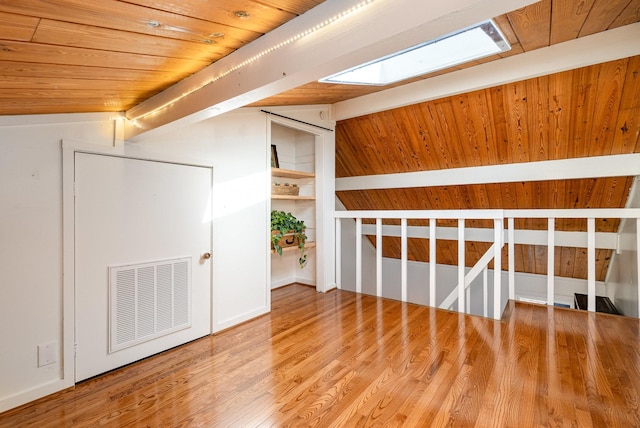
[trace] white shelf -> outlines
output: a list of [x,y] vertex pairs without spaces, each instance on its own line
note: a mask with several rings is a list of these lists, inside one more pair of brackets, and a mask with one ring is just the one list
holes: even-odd
[[296,179],[315,178],[315,173],[310,173],[299,171],[285,169],[275,168],[271,168],[271,175],[274,177],[287,178]]
[[[286,247],[282,248],[283,253],[292,251],[296,250],[300,250],[298,246],[289,246],[291,247]],[[313,241],[309,241],[305,243],[305,251],[306,249],[315,248],[317,244]],[[273,253],[277,252],[275,250],[271,250],[272,254]]]
[[315,200],[315,196],[305,196],[285,195],[275,195],[271,194],[271,199],[278,200],[308,200],[310,201]]

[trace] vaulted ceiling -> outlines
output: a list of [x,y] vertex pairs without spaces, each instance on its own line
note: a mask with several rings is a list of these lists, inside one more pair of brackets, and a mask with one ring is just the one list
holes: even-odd
[[542,0],[529,6],[493,18],[506,37],[512,47],[510,51],[432,73],[390,85],[382,86],[364,86],[332,84],[313,82],[258,102],[254,105],[292,105],[325,103],[332,104],[349,99],[418,81],[507,57],[527,52],[635,23],[640,21],[640,0]]
[[[347,177],[420,171],[449,170],[455,175],[457,168],[636,153],[640,153],[640,56],[629,58],[508,84],[341,121],[336,128],[336,177]],[[587,208],[619,208],[625,206],[633,177],[616,177],[562,180],[545,180],[545,171],[540,171],[541,181],[506,183],[497,182],[486,184],[350,191],[337,192],[347,209],[363,210],[424,209],[484,209]],[[556,275],[586,279],[586,249],[557,247],[556,252]],[[545,274],[547,269],[546,246],[517,245],[516,271]],[[440,239],[436,257],[439,263],[457,264],[457,243]],[[429,245],[426,239],[409,239],[409,259],[429,261]],[[469,242],[467,246],[466,263],[472,267],[488,248],[490,244]],[[573,231],[587,230],[585,220],[556,220],[556,230]],[[600,249],[597,254],[597,278],[604,281],[611,252]],[[400,239],[385,238],[382,245],[385,256],[400,258]],[[596,230],[604,232],[616,232],[620,223],[614,219],[597,219]],[[515,223],[518,229],[547,229],[546,221],[522,220]],[[468,227],[493,227],[485,222],[470,221]],[[441,222],[441,225],[455,226],[455,222]]]
[[[287,0],[0,0],[0,115],[94,112],[128,112],[150,112],[171,104],[193,89],[184,83],[260,42],[269,47],[268,36],[307,17],[320,7],[338,13],[356,1]],[[639,59],[634,57],[448,97],[339,122],[337,128],[337,177],[535,161],[638,151]],[[270,90],[263,92],[241,88],[227,95],[237,100],[232,108],[244,105],[261,106],[337,104],[413,82],[421,82],[468,69],[640,22],[640,0],[540,0],[527,6],[492,16],[513,46],[508,52],[388,86],[331,85],[317,82],[314,72],[292,75],[275,67],[271,83],[257,82]],[[340,197],[348,208],[396,208],[399,200],[404,208],[556,207],[624,207],[632,177],[615,178],[458,186],[341,192]],[[516,266],[519,271],[545,273],[544,248],[521,246]],[[558,248],[556,272],[566,276],[585,277],[576,267],[584,256],[579,249]],[[229,82],[207,78],[194,86],[210,86],[204,98],[218,96],[256,75],[254,70],[246,69]],[[436,27],[470,13],[478,14],[477,5],[512,4],[466,0],[467,9],[450,11],[417,28]],[[416,0],[374,0],[386,9],[402,3],[422,7],[425,15],[433,9]],[[421,260],[429,255],[423,241],[410,240],[411,258]],[[156,127],[212,105],[184,102],[192,110],[148,126]],[[455,264],[455,251],[442,241],[438,261]],[[384,249],[387,256],[398,256],[398,242],[385,238]],[[469,264],[482,252],[484,244],[468,243]],[[598,277],[603,279],[609,252],[599,252]],[[582,229],[580,225],[566,221],[557,224],[560,229]],[[598,230],[616,230],[616,222],[600,222]],[[339,25],[327,33],[353,35]],[[249,48],[235,63],[256,57]],[[349,39],[331,40],[336,52]],[[518,227],[541,228],[536,222]],[[321,68],[322,62],[318,62],[307,69]],[[349,55],[360,55],[356,48]]]
[[[270,32],[324,2],[320,0],[153,0],[0,0],[0,115],[55,113],[126,111]],[[494,17],[514,48],[510,52],[417,78],[422,79],[575,39],[640,21],[640,0],[542,0],[529,6]],[[258,101],[254,105],[330,104],[405,83],[380,87],[335,85],[304,82],[301,86]]]
[[256,39],[319,4],[323,0],[214,0],[210,1],[194,0],[171,1],[167,0],[1,0],[0,8],[0,114],[18,114],[125,111]]

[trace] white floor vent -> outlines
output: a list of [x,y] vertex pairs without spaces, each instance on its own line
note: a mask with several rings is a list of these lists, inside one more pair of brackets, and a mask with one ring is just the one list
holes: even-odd
[[191,257],[133,265],[109,267],[110,298],[109,311],[110,338],[109,353],[117,351],[187,328],[191,327]]

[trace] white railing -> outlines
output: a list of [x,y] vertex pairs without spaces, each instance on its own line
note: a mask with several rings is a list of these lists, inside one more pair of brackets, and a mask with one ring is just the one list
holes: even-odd
[[[595,220],[599,218],[618,219],[636,219],[636,230],[640,230],[640,209],[562,209],[558,210],[465,210],[379,211],[336,211],[336,283],[338,288],[342,288],[342,219],[355,219],[355,292],[362,293],[362,235],[376,235],[376,295],[382,297],[382,236],[401,237],[401,301],[407,301],[408,278],[408,258],[407,243],[409,237],[429,239],[429,305],[436,307],[436,239],[458,240],[458,255],[457,282],[454,289],[437,307],[451,309],[456,302],[459,312],[469,312],[470,284],[483,272],[483,314],[488,317],[488,264],[494,259],[494,272],[501,272],[502,247],[508,242],[508,271],[509,299],[515,299],[515,244],[547,245],[547,305],[553,305],[555,300],[554,246],[586,247],[588,264],[587,284],[588,310],[595,311],[596,284],[595,261],[596,248],[618,250],[620,245],[617,232],[595,232]],[[468,272],[465,266],[465,241],[492,242],[491,247]],[[587,219],[587,232],[571,232],[555,231],[555,219]],[[500,319],[503,307],[501,292],[501,275],[493,275],[493,319]],[[515,219],[547,219],[548,230],[515,230]],[[465,228],[465,220],[490,219],[494,222],[493,230],[484,228]],[[437,220],[457,220],[458,228],[444,227],[435,227]],[[408,220],[429,220],[429,226],[408,226]],[[636,233],[637,266],[640,271],[640,233]],[[383,225],[382,220],[399,220],[401,225]],[[363,219],[375,220],[375,224],[363,224]],[[507,219],[506,240],[504,224]],[[638,300],[640,303],[640,287],[638,287]]]

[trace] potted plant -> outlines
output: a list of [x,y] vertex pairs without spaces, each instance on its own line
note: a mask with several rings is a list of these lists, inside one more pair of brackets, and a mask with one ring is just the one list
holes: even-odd
[[274,250],[280,255],[282,255],[282,249],[285,244],[282,239],[287,240],[287,237],[293,241],[287,243],[294,245],[294,240],[297,241],[297,246],[301,249],[301,254],[299,258],[299,263],[302,269],[305,266],[307,258],[305,251],[305,244],[307,237],[305,233],[306,227],[304,221],[298,219],[290,213],[273,210],[271,213],[271,242]]

